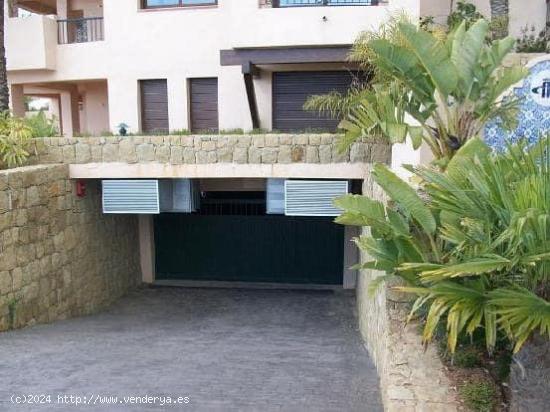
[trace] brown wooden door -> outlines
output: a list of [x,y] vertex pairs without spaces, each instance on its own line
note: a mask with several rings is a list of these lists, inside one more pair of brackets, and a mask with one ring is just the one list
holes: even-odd
[[190,87],[190,113],[191,129],[193,132],[208,131],[218,131],[219,127],[218,116],[218,78],[197,78],[195,79],[190,79],[189,85]]
[[157,79],[155,80],[143,80],[140,82],[141,88],[142,131],[147,133],[160,132],[165,133],[169,131],[168,103],[167,88],[167,83],[166,79]]
[[329,116],[320,115],[317,111],[307,111],[302,108],[309,96],[326,94],[333,91],[344,93],[348,90],[352,83],[353,79],[352,73],[345,71],[327,71],[323,72],[277,72],[273,74],[273,129],[286,132],[301,131],[310,129],[314,130],[335,132],[340,119],[334,119]]

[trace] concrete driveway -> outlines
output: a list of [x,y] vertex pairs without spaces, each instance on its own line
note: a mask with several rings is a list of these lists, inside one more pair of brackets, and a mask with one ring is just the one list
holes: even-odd
[[[377,411],[382,410],[377,375],[357,332],[353,295],[345,292],[223,289],[139,289],[100,314],[17,331],[0,334],[0,411],[76,411],[171,411]],[[35,395],[31,403],[11,403],[29,401],[28,395]]]

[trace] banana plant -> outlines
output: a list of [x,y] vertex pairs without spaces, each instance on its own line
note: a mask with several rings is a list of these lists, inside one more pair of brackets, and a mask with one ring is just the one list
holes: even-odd
[[493,153],[485,143],[478,139],[471,139],[456,153],[445,171],[432,167],[409,168],[424,183],[417,191],[383,165],[376,165],[373,173],[375,182],[383,189],[389,200],[385,203],[356,195],[339,198],[336,203],[345,212],[337,219],[337,223],[367,227],[368,231],[356,240],[357,246],[372,259],[360,267],[386,273],[370,285],[372,293],[383,282],[395,276],[406,282],[399,290],[417,295],[410,316],[414,315],[423,307],[428,308],[423,337],[429,343],[439,322],[446,322],[449,349],[454,352],[459,336],[484,330],[488,351],[494,347],[498,329],[506,333],[514,343],[516,352],[534,332],[550,337],[550,158],[550,139],[546,138],[532,148],[522,141],[500,153]]
[[[346,100],[340,113],[345,116],[340,126],[345,132],[344,146],[359,138],[374,137],[381,138],[390,143],[403,142],[408,135],[416,148],[424,141],[434,154],[437,164],[444,168],[457,151],[469,140],[480,135],[485,124],[490,120],[499,119],[505,127],[513,128],[517,117],[518,101],[513,95],[503,99],[503,95],[509,88],[527,75],[527,69],[520,66],[504,67],[503,61],[514,48],[515,40],[509,37],[488,44],[486,40],[490,23],[482,19],[467,28],[465,21],[448,34],[427,31],[403,19],[392,23],[389,35],[362,34],[355,47],[356,53],[350,57],[357,60],[362,68],[375,73],[373,80],[365,89],[354,94],[354,98]],[[324,105],[335,107],[335,95],[324,101]],[[318,97],[310,103],[309,107],[322,104],[323,100]]]

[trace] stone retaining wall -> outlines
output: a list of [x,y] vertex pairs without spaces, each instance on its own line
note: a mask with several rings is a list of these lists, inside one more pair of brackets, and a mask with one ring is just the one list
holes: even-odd
[[[0,232],[2,243],[0,251],[0,330],[88,313],[110,302],[138,283],[139,268],[137,222],[134,217],[106,216],[100,213],[99,189],[90,181],[87,198],[79,199],[74,196],[66,165],[42,165],[0,172]],[[250,136],[172,136],[162,137],[50,138],[33,140],[31,162],[72,164],[110,162],[192,164],[238,163],[310,163],[383,162],[389,164],[391,160],[391,149],[388,145],[363,142],[356,143],[345,153],[338,152],[336,135],[254,135]],[[384,403],[387,411],[455,411],[461,409],[440,360],[433,347],[425,351],[415,324],[404,328],[405,305],[386,288],[372,298],[367,292],[369,284],[378,273],[364,270],[359,276],[357,290],[357,307],[361,333],[379,372]],[[369,176],[365,176],[363,193],[382,200],[384,195]]]
[[74,182],[68,180],[68,165],[51,165],[47,166],[32,166],[0,171],[0,331],[42,323],[90,313],[110,303],[138,284],[140,277],[138,235],[138,226],[136,217],[102,215],[100,208],[99,187],[90,181],[85,198],[77,198],[74,192]]
[[[373,295],[368,293],[369,284],[382,273],[372,270],[363,270],[358,274],[357,295],[357,307],[360,331],[380,376],[382,397],[386,412],[415,412],[419,411],[442,412],[450,412],[462,410],[457,394],[445,372],[445,367],[432,344],[425,349],[421,341],[418,324],[414,323],[405,326],[409,308],[407,296],[392,291],[390,287],[380,287],[377,293]],[[363,193],[372,198],[384,200],[385,196],[382,190],[374,183],[370,177],[366,177],[363,186]],[[361,255],[361,261],[366,262],[370,260],[367,255]],[[363,234],[367,235],[369,229],[365,229]]]
[[536,333],[532,338],[528,340],[518,354],[514,355],[514,360],[511,365],[510,378],[511,402],[510,412],[535,411],[544,411],[549,409],[550,401],[550,343],[547,336],[542,336]]
[[297,135],[274,134],[270,135],[218,135],[196,136],[161,136],[145,137],[141,136],[119,137],[61,138],[43,138],[33,139],[30,149],[30,164],[70,163],[74,164],[108,162],[142,163],[151,162],[175,164],[198,164],[231,163],[250,164],[329,163],[357,162],[370,163],[385,160],[391,151],[390,145],[379,143],[356,142],[349,150],[340,153],[337,142],[340,136],[331,134],[301,134]]

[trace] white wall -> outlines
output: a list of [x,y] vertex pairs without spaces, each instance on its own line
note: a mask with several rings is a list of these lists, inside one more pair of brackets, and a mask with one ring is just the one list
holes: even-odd
[[[219,0],[219,7],[155,10],[139,10],[139,0],[103,0],[105,42],[57,45],[57,70],[50,72],[40,71],[10,72],[10,83],[37,83],[102,79],[108,80],[109,120],[112,129],[121,122],[129,124],[132,131],[138,131],[139,122],[138,80],[160,78],[168,80],[170,129],[188,129],[187,79],[195,77],[219,77],[219,113],[221,129],[252,128],[241,67],[220,67],[220,50],[238,47],[292,46],[301,45],[350,45],[361,31],[378,27],[391,13],[402,9],[414,16],[419,16],[419,0],[393,0],[390,4],[373,7],[324,7],[281,9],[258,8],[258,0]],[[271,127],[271,97],[270,76],[264,76],[255,81],[262,127]],[[94,4],[91,0],[73,0],[70,9],[77,9],[83,4]],[[324,23],[322,16],[328,17]]]
[[521,32],[524,27],[534,25],[537,31],[537,34],[545,28],[546,20],[546,0],[531,0],[527,1],[523,0],[510,0],[510,14],[511,18],[509,30],[511,35],[518,37],[521,36]]
[[80,89],[80,93],[83,98],[83,109],[81,113],[81,132],[96,135],[106,131],[110,130],[109,116],[108,93],[107,82],[91,82],[85,84]]
[[7,56],[7,70],[55,70],[56,66],[57,36],[57,23],[51,18],[45,16],[35,15],[17,18],[6,18],[5,35],[5,44]]
[[[522,29],[526,26],[530,27],[535,26],[537,33],[545,28],[546,20],[546,0],[509,0],[509,13],[510,17],[509,30],[511,36],[520,37]],[[459,0],[421,0],[420,13],[424,16],[431,16],[435,17],[437,23],[444,24],[451,8],[451,2],[455,7]],[[474,4],[479,12],[489,20],[491,16],[490,0],[470,0],[470,3]]]
[[70,0],[69,3],[69,10],[73,11],[74,10],[82,10],[84,17],[99,17],[103,16],[103,11],[102,2],[98,0]]
[[[530,27],[535,26],[537,33],[544,29],[546,21],[546,0],[509,0],[509,10],[510,20],[509,29],[510,35],[517,37],[521,36],[522,29],[526,26]],[[490,0],[472,0],[471,2],[476,5],[479,11],[488,18],[491,18]]]

